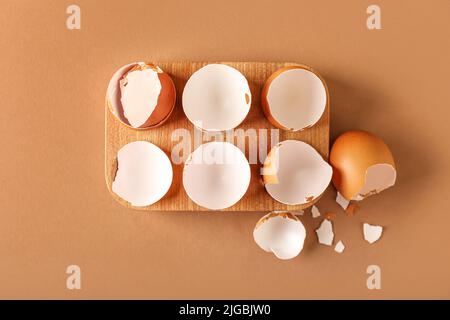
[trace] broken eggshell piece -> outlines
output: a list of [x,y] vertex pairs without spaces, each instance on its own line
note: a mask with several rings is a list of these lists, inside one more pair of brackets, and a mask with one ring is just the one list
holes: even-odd
[[144,129],[158,126],[167,120],[174,108],[176,96],[176,91],[172,80],[169,75],[165,73],[159,67],[152,64],[141,62],[137,62],[126,65],[118,70],[111,79],[107,89],[106,102],[109,109],[117,119],[127,126],[136,129]]
[[345,246],[343,242],[341,241],[339,241],[336,245],[334,249],[337,253],[341,253],[345,250]]
[[332,222],[327,219],[324,219],[321,224],[319,228],[315,230],[318,238],[319,243],[324,245],[331,246],[333,242],[334,237],[333,228]]
[[332,168],[313,147],[308,144],[301,141],[293,140],[287,140],[281,142],[271,149],[264,163],[262,170],[262,176],[267,192],[276,200],[284,204],[291,205],[301,205],[311,203],[323,193],[331,181],[332,173]]
[[232,144],[227,142],[209,142],[198,147],[186,160],[183,172],[183,186],[190,199],[200,206],[213,210],[220,210],[230,207],[239,201],[243,197],[249,186],[251,175],[249,164],[243,152],[238,148]]
[[173,174],[171,163],[166,154],[158,147],[150,142],[142,141],[135,141],[124,146],[118,151],[117,158],[117,171],[112,186],[112,191],[121,198],[136,207],[141,207],[150,205],[161,199],[167,192],[171,186]]
[[367,223],[364,223],[363,228],[364,239],[369,243],[372,244],[380,239],[381,236],[383,231],[383,227],[374,225],[371,225]]
[[306,231],[302,223],[296,216],[289,212],[271,212],[260,219],[257,224],[253,232],[254,239],[258,246],[267,252],[271,252],[278,258],[284,260],[291,259],[297,256],[302,251],[306,235]]
[[345,208],[345,200],[352,200],[359,201],[371,195],[376,194],[394,185],[396,180],[396,169],[394,160],[391,152],[388,147],[381,139],[370,133],[365,131],[350,131],[343,134],[337,138],[332,147],[330,154],[330,163],[333,167],[333,176],[332,181],[339,193],[344,199],[339,199],[339,202],[343,203]]
[[182,101],[183,109],[188,119],[197,127],[206,131],[223,131],[232,129],[238,126],[246,117],[250,109],[251,103],[251,92],[247,81],[243,74],[234,68],[223,64],[209,64],[194,72],[187,82],[183,92]]
[[261,95],[261,101],[264,113],[270,122],[278,128],[293,131],[302,130],[312,126],[318,122],[325,110],[329,99],[328,94],[328,90],[324,80],[316,72],[305,66],[288,66],[278,70],[269,77],[264,86]]

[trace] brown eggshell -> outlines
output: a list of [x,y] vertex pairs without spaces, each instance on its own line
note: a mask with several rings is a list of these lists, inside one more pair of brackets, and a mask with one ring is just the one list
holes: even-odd
[[357,195],[365,183],[366,173],[369,167],[379,164],[386,164],[391,165],[395,170],[395,164],[394,159],[390,150],[383,140],[368,132],[364,131],[348,131],[337,138],[332,147],[330,154],[330,163],[333,168],[333,173],[332,180],[335,187],[346,199],[351,200]]
[[[157,127],[163,124],[169,117],[174,109],[176,98],[176,90],[173,82],[170,76],[158,67],[150,63],[135,63],[123,70],[123,73],[115,85],[117,86],[116,93],[117,97],[112,97],[108,91],[106,99],[109,109],[117,119],[125,125],[133,129],[145,129]],[[127,74],[133,71],[140,70],[144,70],[149,68],[158,73],[158,78],[161,84],[161,90],[158,98],[156,107],[147,120],[140,127],[133,127],[125,116],[123,108],[120,102],[120,98],[119,81],[127,76]],[[112,100],[115,99],[118,106],[118,110],[114,110]]]
[[266,81],[263,88],[261,92],[261,103],[264,114],[271,124],[280,129],[291,131],[296,131],[292,128],[289,128],[284,126],[276,120],[272,114],[267,97],[270,86],[275,79],[281,74],[289,70],[296,69],[303,69],[311,72],[317,76],[322,82],[324,86],[326,92],[327,102],[328,105],[329,101],[329,92],[326,84],[323,78],[316,71],[309,67],[304,65],[295,65],[283,67],[272,73]]

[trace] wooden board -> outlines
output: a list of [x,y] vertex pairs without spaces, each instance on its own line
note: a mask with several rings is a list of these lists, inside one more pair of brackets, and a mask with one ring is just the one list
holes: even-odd
[[[114,199],[126,207],[137,209],[155,211],[211,211],[197,205],[189,199],[182,185],[182,178],[183,164],[173,165],[174,172],[172,185],[165,197],[153,205],[139,208],[135,208],[112,192],[111,187],[117,167],[117,152],[121,147],[130,142],[140,140],[148,141],[160,147],[170,158],[173,147],[178,144],[179,140],[172,141],[171,136],[174,130],[180,128],[186,128],[193,134],[194,128],[184,114],[181,103],[182,92],[186,82],[193,72],[206,65],[214,62],[162,62],[152,61],[171,76],[175,84],[177,92],[177,101],[174,111],[166,123],[159,127],[147,130],[135,130],[127,127],[119,122],[111,113],[106,106],[105,111],[105,176],[107,185]],[[298,63],[272,62],[218,62],[232,66],[244,74],[249,83],[252,96],[252,102],[250,111],[247,117],[239,127],[245,130],[250,128],[276,130],[265,117],[260,104],[260,92],[267,78],[275,71],[283,66],[298,65]],[[265,159],[258,159],[258,164],[251,164],[251,170],[252,176],[249,188],[243,198],[235,205],[222,211],[249,211],[300,210],[313,204],[293,206],[284,205],[272,199],[266,191],[261,181],[260,172],[261,163]],[[312,127],[300,132],[290,132],[279,129],[279,140],[295,139],[310,143],[326,159],[328,159],[329,145],[329,102],[321,119]],[[248,147],[245,153],[248,159]],[[268,139],[270,143],[270,133]]]

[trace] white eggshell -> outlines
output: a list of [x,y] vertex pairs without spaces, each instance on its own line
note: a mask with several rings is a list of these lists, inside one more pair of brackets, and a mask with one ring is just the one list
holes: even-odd
[[330,183],[332,176],[332,168],[313,147],[308,144],[301,141],[293,140],[287,140],[280,143],[273,148],[269,154],[267,161],[271,161],[271,171],[273,170],[277,181],[265,183],[265,187],[268,193],[276,200],[282,203],[290,205],[299,205],[308,203],[322,194]]
[[241,150],[232,144],[227,142],[209,142],[198,147],[187,159],[184,167],[183,176],[183,186],[191,200],[203,207],[213,210],[218,210],[227,208],[235,204],[243,197],[249,186],[251,175],[249,163]]
[[318,229],[316,229],[316,233],[318,238],[319,243],[324,245],[331,246],[333,242],[334,237],[333,228],[331,221],[324,219]]
[[339,241],[336,245],[334,249],[337,253],[341,253],[345,250],[345,246],[343,242],[341,241]]
[[345,210],[347,209],[350,203],[350,201],[346,199],[341,195],[339,191],[338,190],[336,198],[336,202]]
[[363,228],[364,238],[367,242],[371,244],[377,241],[381,237],[383,229],[383,227],[374,225],[371,225],[367,223],[364,223]]
[[172,166],[168,157],[160,148],[150,142],[142,141],[135,141],[124,146],[118,151],[117,160],[118,167],[116,175],[112,185],[112,191],[120,197],[134,206],[139,207],[151,205],[161,199],[167,192],[171,186],[173,175]]
[[301,130],[314,125],[321,117],[325,109],[327,102],[327,92],[324,84],[320,78],[314,73],[308,70],[301,68],[294,68],[282,72],[272,81],[267,92],[267,102],[271,116],[280,124],[284,127],[294,131]]
[[273,212],[266,215],[259,220],[253,232],[254,239],[258,246],[267,252],[272,252],[277,258],[285,260],[294,258],[302,251],[306,235],[306,231],[300,220],[292,214],[288,212]]
[[184,111],[188,119],[196,126],[207,131],[221,131],[233,129],[239,125],[245,118],[250,110],[251,100],[251,92],[246,78],[237,70],[229,66],[221,64],[209,64],[198,70],[189,78],[184,89],[182,99],[182,103]]
[[313,206],[311,209],[311,214],[313,218],[317,218],[317,217],[321,216],[321,214],[319,210],[316,206]]
[[142,70],[136,70],[128,73],[125,78],[120,81],[121,101],[125,116],[133,127],[137,128],[146,123],[147,119],[151,116],[157,105],[162,86],[158,76],[158,72],[150,68]]

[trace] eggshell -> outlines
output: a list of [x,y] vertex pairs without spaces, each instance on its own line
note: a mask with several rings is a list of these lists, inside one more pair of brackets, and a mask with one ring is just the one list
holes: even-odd
[[333,176],[332,180],[334,185],[340,194],[347,200],[355,200],[359,201],[370,195],[378,193],[385,189],[394,185],[396,178],[396,168],[392,154],[388,147],[381,139],[370,133],[365,131],[348,131],[337,138],[332,147],[330,154],[330,163],[333,167]]
[[141,207],[150,205],[158,201],[166,194],[170,187],[172,182],[173,174],[171,163],[166,154],[158,147],[150,142],[142,141],[136,141],[125,145],[118,151],[117,160],[117,171],[112,186],[112,191],[120,197],[134,206]]
[[313,218],[317,218],[317,217],[321,216],[321,214],[319,210],[316,206],[312,206],[311,210],[311,214]]
[[261,93],[261,102],[265,115],[272,124],[278,128],[293,131],[302,130],[312,126],[319,121],[326,108],[329,98],[328,90],[325,82],[319,74],[308,67],[304,66],[288,66],[278,70],[269,77],[265,84]]
[[263,182],[268,193],[276,200],[282,203],[290,205],[299,205],[311,203],[323,193],[331,181],[332,173],[332,168],[313,147],[304,142],[295,140],[287,140],[281,142],[271,149],[264,163],[262,174]]
[[380,239],[381,235],[382,235],[383,227],[374,225],[371,225],[367,223],[364,223],[363,226],[363,230],[364,238],[368,243],[372,244]]
[[302,251],[306,235],[306,231],[302,223],[296,216],[289,212],[271,212],[260,219],[254,228],[253,235],[255,241],[261,249],[267,252],[272,252],[277,258],[285,260],[294,258]]
[[184,111],[188,119],[198,128],[208,131],[223,131],[232,129],[238,126],[246,117],[250,109],[251,103],[251,92],[246,78],[237,70],[229,66],[221,64],[209,64],[193,73],[187,82],[183,92],[182,103]]
[[325,245],[330,246],[332,245],[334,237],[333,228],[332,222],[327,219],[324,219],[318,229],[316,229],[316,233],[318,238],[318,242]]
[[343,253],[344,249],[345,251],[345,246],[342,241],[339,241],[336,245],[334,249],[337,253]]
[[183,186],[190,199],[200,206],[213,210],[220,210],[230,207],[239,201],[243,197],[249,186],[251,176],[249,163],[241,150],[232,144],[227,142],[210,142],[200,146],[190,154],[185,163],[183,174]]
[[174,108],[176,97],[176,91],[172,80],[169,75],[163,72],[159,67],[152,64],[141,62],[136,62],[124,66],[117,71],[111,79],[107,89],[106,102],[110,110],[117,119],[130,128],[139,129],[145,129],[159,126],[167,120]]

